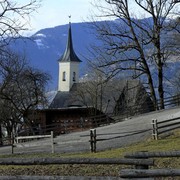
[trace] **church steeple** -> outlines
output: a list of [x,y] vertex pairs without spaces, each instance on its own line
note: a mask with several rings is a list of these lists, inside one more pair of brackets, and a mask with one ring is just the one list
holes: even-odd
[[73,46],[72,37],[71,26],[71,22],[69,22],[68,38],[66,48],[64,53],[59,60],[61,62],[69,62],[73,61],[74,62],[82,62],[78,57],[75,52]]
[[74,83],[78,83],[79,81],[79,66],[80,62],[82,62],[78,57],[75,52],[73,46],[72,36],[71,27],[71,22],[69,22],[69,26],[67,43],[66,48],[64,52],[64,53],[59,60],[59,78],[58,87],[58,91],[70,91],[71,88]]

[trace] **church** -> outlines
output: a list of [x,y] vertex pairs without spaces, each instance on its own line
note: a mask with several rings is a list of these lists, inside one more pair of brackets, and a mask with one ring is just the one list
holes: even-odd
[[152,104],[151,100],[147,94],[145,90],[139,81],[133,80],[111,80],[105,83],[101,84],[95,81],[79,82],[79,69],[81,61],[75,52],[73,45],[72,31],[71,22],[69,22],[68,37],[67,41],[66,48],[63,55],[58,59],[59,67],[58,90],[54,98],[48,108],[37,111],[36,122],[38,121],[42,126],[47,127],[51,130],[55,131],[55,134],[59,134],[71,132],[75,131],[79,131],[111,123],[122,120],[124,113],[131,115],[152,111]]
[[[58,59],[59,66],[58,89],[57,93],[51,103],[47,109],[38,110],[36,114],[36,119],[35,121],[39,123],[42,127],[49,127],[48,129],[55,131],[55,134],[61,134],[84,129],[88,129],[92,127],[97,126],[97,122],[100,118],[101,123],[109,123],[112,119],[107,117],[106,115],[99,110],[94,108],[91,104],[84,104],[77,95],[77,89],[83,84],[79,82],[79,67],[81,62],[82,62],[76,54],[74,50],[72,38],[71,21],[69,24],[67,44],[66,43],[66,48],[63,55]],[[96,119],[96,122],[93,120]]]

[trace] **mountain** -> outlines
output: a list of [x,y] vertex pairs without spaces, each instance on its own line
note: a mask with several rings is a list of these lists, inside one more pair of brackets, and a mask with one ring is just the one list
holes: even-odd
[[[50,84],[50,89],[57,89],[58,75],[58,60],[64,52],[66,45],[68,33],[68,29],[69,25],[67,23],[66,25],[56,26],[57,27],[43,29],[37,32],[29,38],[26,37],[18,39],[11,44],[12,48],[19,53],[25,53],[26,56],[31,65],[44,71],[49,73],[52,77],[52,81]],[[85,58],[88,53],[88,47],[93,43],[97,44],[98,43],[95,37],[94,31],[90,27],[90,23],[71,23],[72,32],[72,36],[74,49],[79,58],[83,61],[80,66],[80,76],[85,75],[86,58]]]
[[[25,53],[31,65],[44,71],[49,73],[52,77],[52,81],[49,85],[51,90],[57,90],[58,80],[58,60],[64,52],[66,46],[68,31],[69,24],[58,26],[55,27],[43,29],[37,32],[29,38],[26,37],[18,39],[11,44],[12,48],[21,53]],[[95,35],[97,34],[96,30],[92,28],[92,23],[88,23],[84,22],[85,23],[73,23],[71,24],[74,49],[79,58],[83,61],[80,66],[80,77],[87,73],[86,70],[87,61],[86,57],[89,57],[89,53],[88,48],[93,44],[100,45],[100,40],[99,42]],[[165,69],[166,69],[166,79],[168,79],[167,83],[169,83],[169,80],[173,77],[174,73],[179,69],[179,65],[180,63],[176,62],[176,64],[173,60],[169,60],[168,65]],[[147,29],[147,24],[152,25],[152,18],[146,18],[141,20],[141,21]],[[125,22],[121,19],[113,21],[108,21],[110,27],[112,22],[118,25],[125,26]],[[161,39],[164,40],[168,38],[166,37]],[[167,36],[167,34],[164,35]],[[156,74],[156,72],[153,73]],[[100,23],[102,22],[97,22]]]

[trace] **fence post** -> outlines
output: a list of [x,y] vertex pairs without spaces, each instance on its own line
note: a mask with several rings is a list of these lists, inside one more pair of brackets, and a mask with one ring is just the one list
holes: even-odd
[[51,131],[51,141],[52,153],[54,153],[54,142],[53,131]]
[[[149,169],[149,166],[147,165],[135,165],[135,169]],[[148,157],[136,157],[135,155],[135,158],[142,159],[148,159]],[[149,151],[140,151],[143,153],[147,153]]]
[[96,152],[96,129],[94,129],[93,138],[94,143],[93,141],[94,144],[94,152]]
[[154,140],[155,138],[155,128],[154,123],[155,125],[154,120],[153,118],[152,120],[152,124],[151,122],[152,126],[152,134]]
[[11,132],[11,137],[10,142],[11,140],[11,145],[12,149],[11,147],[11,153],[14,154],[14,141],[13,132]]
[[96,129],[90,129],[90,146],[91,152],[96,152]]
[[90,149],[92,153],[93,151],[94,148],[93,147],[93,131],[94,130],[90,129]]
[[154,134],[152,134],[154,139],[157,140],[158,140],[158,128],[157,119],[152,119],[153,133]]

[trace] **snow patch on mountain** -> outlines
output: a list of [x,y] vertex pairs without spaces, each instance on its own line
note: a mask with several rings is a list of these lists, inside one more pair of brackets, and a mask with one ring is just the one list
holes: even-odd
[[45,45],[42,40],[43,39],[36,39],[33,41],[35,41],[39,49],[45,49],[50,47],[46,45]]
[[41,33],[35,34],[36,37],[41,37],[46,38],[46,35]]
[[36,43],[38,47],[41,47],[45,45],[43,44],[41,39],[37,39],[33,41],[37,42]]

